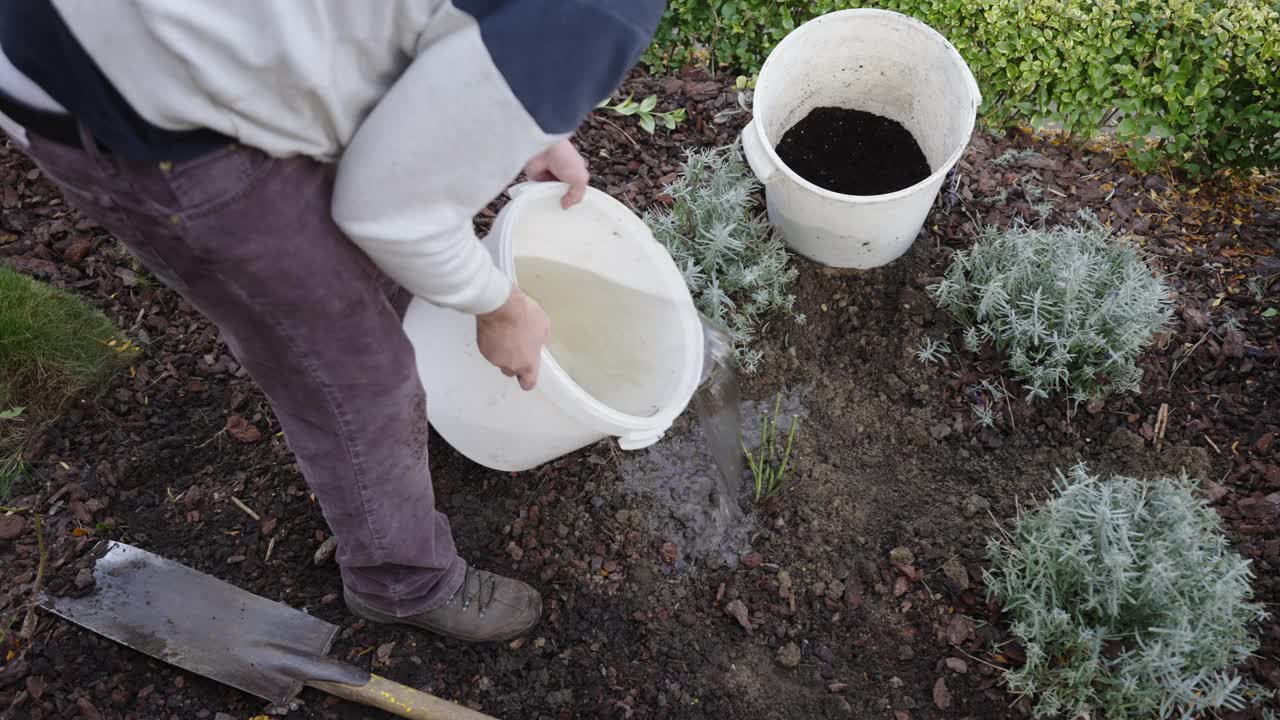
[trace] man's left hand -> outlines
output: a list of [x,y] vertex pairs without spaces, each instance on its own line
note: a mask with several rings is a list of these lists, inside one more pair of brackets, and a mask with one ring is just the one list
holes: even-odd
[[525,167],[525,174],[531,181],[560,181],[570,185],[570,189],[562,199],[561,203],[563,208],[567,209],[578,203],[584,198],[590,177],[586,160],[570,142],[567,138],[533,158]]

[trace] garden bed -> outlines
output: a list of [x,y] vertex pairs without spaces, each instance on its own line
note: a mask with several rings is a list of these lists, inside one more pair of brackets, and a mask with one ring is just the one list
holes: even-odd
[[[502,646],[469,646],[402,629],[356,623],[341,604],[337,569],[313,559],[328,532],[264,400],[220,342],[217,331],[174,294],[156,285],[100,230],[67,211],[52,188],[15,152],[0,154],[0,255],[8,265],[76,291],[102,308],[147,350],[98,401],[84,401],[32,448],[34,475],[11,504],[48,503],[49,563],[56,569],[101,535],[125,540],[343,626],[335,656],[501,717],[768,718],[1016,718],[1024,715],[999,684],[999,669],[1021,659],[980,586],[986,540],[1018,510],[1045,497],[1058,470],[1086,460],[1093,471],[1154,475],[1187,471],[1199,477],[1242,554],[1253,560],[1259,601],[1280,601],[1280,446],[1278,319],[1262,317],[1280,298],[1264,285],[1278,274],[1276,184],[1239,178],[1196,189],[1162,175],[1140,176],[1112,156],[1016,132],[1007,138],[978,134],[910,254],[886,268],[865,272],[824,269],[800,260],[797,309],[809,322],[776,321],[764,332],[765,369],[745,380],[747,396],[761,401],[783,391],[805,415],[795,454],[799,467],[794,485],[752,515],[741,554],[693,553],[679,534],[677,508],[661,494],[640,492],[621,455],[605,444],[517,477],[485,471],[434,439],[432,464],[440,507],[450,514],[461,552],[477,565],[526,578],[544,592],[545,620],[527,637]],[[954,328],[924,292],[982,224],[1007,225],[1016,218],[1069,222],[1082,207],[1139,239],[1178,294],[1174,331],[1142,359],[1144,392],[1069,412],[1065,402],[1008,403],[993,429],[976,429],[963,389],[995,370],[995,358],[949,356],[946,368],[922,366],[913,356],[922,338],[951,337]],[[264,711],[262,702],[128,650],[43,614],[33,642],[0,647],[0,716],[20,718],[245,718]],[[672,133],[645,134],[632,119],[597,112],[578,135],[598,185],[639,211],[661,201],[686,146],[727,144],[747,119],[734,92],[714,80],[692,77],[630,80],[628,90],[688,108],[689,120]],[[0,621],[24,607],[39,555],[28,518],[0,538]],[[1263,649],[1245,671],[1272,689],[1280,687],[1280,623],[1262,625]],[[355,719],[374,715],[308,689],[293,717]]]

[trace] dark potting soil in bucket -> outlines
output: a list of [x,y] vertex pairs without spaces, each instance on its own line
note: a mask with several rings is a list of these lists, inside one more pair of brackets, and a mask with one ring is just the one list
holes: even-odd
[[890,193],[912,186],[932,174],[927,160],[912,134],[900,123],[869,112],[833,107],[818,107],[786,132],[776,149],[781,160],[804,179],[824,189],[843,194],[864,196]]

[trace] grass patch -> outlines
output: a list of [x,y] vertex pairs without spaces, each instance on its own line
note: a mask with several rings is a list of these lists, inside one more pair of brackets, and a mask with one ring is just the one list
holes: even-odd
[[760,448],[755,454],[744,445],[743,450],[747,458],[754,482],[754,498],[757,503],[763,502],[773,496],[787,484],[794,472],[792,462],[792,452],[799,423],[799,416],[793,416],[789,432],[786,437],[784,446],[779,443],[778,422],[781,410],[782,394],[778,394],[772,415],[767,412],[763,416]]
[[127,366],[137,351],[104,314],[73,295],[0,266],[0,500],[7,498],[24,468],[22,452],[30,437],[58,416],[73,399],[101,391],[114,373]]

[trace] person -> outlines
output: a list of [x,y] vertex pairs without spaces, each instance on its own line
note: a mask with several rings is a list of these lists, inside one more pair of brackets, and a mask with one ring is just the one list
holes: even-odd
[[402,623],[465,641],[509,640],[536,625],[541,613],[540,593],[525,583],[471,566],[458,555],[446,515],[436,511],[427,463],[426,399],[401,318],[412,296],[475,316],[477,342],[485,359],[528,391],[537,384],[540,349],[550,330],[547,315],[500,271],[474,235],[472,218],[520,175],[567,182],[566,209],[584,197],[588,167],[568,139],[589,111],[616,89],[651,40],[665,7],[664,0],[125,0],[6,0],[0,7],[0,121],[14,141],[83,213],[113,233],[150,271],[218,325],[228,346],[268,399],[338,542],[337,557],[349,610],[373,622]]

